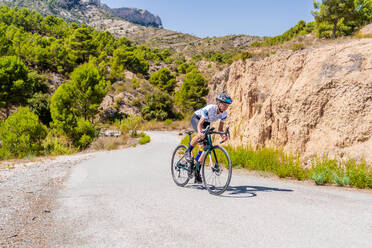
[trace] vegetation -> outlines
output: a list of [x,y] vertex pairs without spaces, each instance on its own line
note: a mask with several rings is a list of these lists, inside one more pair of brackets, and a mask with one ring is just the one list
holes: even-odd
[[110,85],[109,82],[105,81],[100,75],[97,68],[91,64],[85,64],[75,69],[71,76],[71,81],[67,82],[57,89],[51,100],[51,115],[53,119],[53,126],[62,132],[73,141],[74,145],[83,148],[87,147],[93,140],[95,136],[95,133],[93,125],[93,118],[98,112],[98,107],[106,93]]
[[201,73],[196,70],[192,70],[191,72],[187,73],[183,81],[181,89],[177,93],[176,91],[175,100],[176,104],[185,112],[192,110],[196,110],[203,107],[206,103],[204,98],[208,93],[208,82]]
[[139,140],[139,144],[143,145],[150,142],[151,138],[149,137],[151,136],[145,135]]
[[167,93],[159,92],[157,93],[151,93],[146,96],[145,104],[142,108],[141,111],[144,119],[148,120],[152,120],[153,119],[163,121],[167,119],[173,118],[176,116],[175,115],[172,110],[173,109],[173,105],[174,103],[172,98]]
[[6,112],[6,117],[8,117],[10,108],[15,105],[25,104],[27,99],[32,95],[32,91],[33,87],[32,82],[29,77],[29,70],[20,59],[14,56],[8,56],[4,57],[0,57],[0,89],[1,87],[0,96],[0,108],[5,108]]
[[143,119],[139,116],[129,116],[129,117],[121,121],[120,130],[125,133],[128,134],[130,134],[131,137],[137,137],[138,135],[138,131],[143,121]]
[[0,151],[0,158],[22,157],[33,154],[38,155],[42,154],[43,149],[42,144],[43,139],[47,136],[47,130],[46,126],[39,122],[37,115],[32,112],[26,107],[20,107],[17,112],[13,114],[8,118],[4,121],[0,122],[0,138],[1,142]]
[[344,35],[349,35],[355,31],[363,25],[370,23],[372,20],[372,0],[323,0],[321,3],[314,0],[314,7],[315,11],[312,12],[317,23],[318,35],[321,37],[329,36],[329,31],[331,31],[327,27],[332,27],[331,36],[333,40],[336,36],[337,32],[338,31]]
[[163,68],[156,72],[155,72],[151,75],[149,80],[151,84],[155,85],[157,87],[163,91],[168,92],[166,93],[172,94],[175,88],[176,84],[176,76],[172,74],[171,74],[170,70],[166,68]]
[[293,39],[294,38],[300,35],[304,35],[313,32],[315,26],[314,22],[310,22],[306,24],[306,22],[302,20],[300,20],[295,26],[286,31],[281,35],[265,39],[264,41],[260,42],[256,41],[251,44],[252,47],[271,46],[277,45]]

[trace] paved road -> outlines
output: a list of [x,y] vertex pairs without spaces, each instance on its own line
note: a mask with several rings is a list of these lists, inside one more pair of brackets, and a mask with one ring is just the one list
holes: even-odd
[[324,187],[308,186],[272,179],[233,175],[230,189],[221,197],[212,196],[199,186],[193,185],[183,188],[177,187],[173,182],[170,175],[170,155],[180,138],[174,133],[151,132],[152,140],[150,144],[120,151],[105,153],[85,162],[74,168],[64,187],[57,197],[57,206],[54,212],[55,227],[49,241],[50,247],[276,247],[372,247],[372,194],[352,192]]

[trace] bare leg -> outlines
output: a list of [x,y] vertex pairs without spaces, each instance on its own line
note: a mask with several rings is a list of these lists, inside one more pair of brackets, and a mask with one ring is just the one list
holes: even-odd
[[198,132],[191,140],[190,145],[195,146],[196,146],[196,143],[197,145],[199,139],[203,138],[204,136],[202,133],[201,136]]

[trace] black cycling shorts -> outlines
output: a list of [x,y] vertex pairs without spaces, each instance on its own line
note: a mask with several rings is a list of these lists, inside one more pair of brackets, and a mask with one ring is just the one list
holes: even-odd
[[[193,114],[192,118],[191,119],[191,125],[193,129],[197,132],[198,132],[197,125],[198,127],[198,123],[200,119],[196,114]],[[209,123],[211,122],[207,122],[205,120],[202,126],[203,130],[204,129],[211,124]]]

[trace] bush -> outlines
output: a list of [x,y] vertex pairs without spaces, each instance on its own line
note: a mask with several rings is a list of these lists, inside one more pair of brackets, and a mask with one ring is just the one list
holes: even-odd
[[132,51],[129,51],[124,48],[121,47],[117,49],[114,52],[112,60],[111,72],[114,78],[118,78],[119,79],[123,78],[123,74],[124,70],[128,70],[136,74],[139,73],[146,75],[148,74],[149,64],[147,60]]
[[142,123],[142,117],[140,116],[130,116],[127,118],[122,120],[120,127],[120,130],[124,133],[130,134],[132,137],[136,137],[138,136],[137,132],[140,127],[140,126]]
[[29,71],[27,67],[18,57],[12,56],[5,57],[0,57],[0,108],[5,108],[6,112],[6,118],[9,114],[9,109],[13,106],[18,106],[26,103],[26,101],[32,94],[33,82],[29,78]]
[[312,174],[311,179],[318,185],[324,185],[326,182],[327,173],[324,171],[316,171]]
[[151,84],[155,85],[157,87],[163,91],[164,91],[170,94],[173,92],[176,85],[176,76],[171,74],[171,73],[168,69],[164,68],[163,68],[156,72],[155,72],[151,75],[149,80]]
[[170,125],[174,122],[170,119],[166,119],[164,123],[167,125]]
[[92,123],[95,116],[98,112],[98,107],[106,94],[110,85],[99,73],[98,68],[92,64],[85,64],[74,70],[74,71],[71,75],[71,81],[63,84],[58,88],[52,97],[51,102],[50,109],[53,121],[53,126],[62,132],[73,141],[73,144],[81,148],[87,147],[94,137],[94,129]]
[[75,146],[83,149],[87,148],[92,141],[93,141],[96,136],[96,131],[92,123],[87,120],[82,119],[84,118],[79,118],[77,122],[77,126],[74,128],[74,132],[73,136],[74,144]]
[[150,142],[151,139],[150,136],[146,135],[139,140],[139,144],[143,145]]
[[310,22],[306,24],[306,22],[302,20],[300,20],[295,26],[286,31],[281,35],[276,36],[274,37],[268,38],[261,42],[256,41],[251,44],[251,47],[274,46],[275,45],[281,44],[287,41],[291,40],[300,35],[304,35],[313,32],[315,26],[314,22]]
[[52,133],[54,132],[50,132],[42,144],[45,156],[46,155],[58,155],[71,154],[75,152],[77,151],[72,147],[72,146],[66,139],[65,137],[57,135]]
[[49,124],[52,120],[50,110],[50,95],[41,93],[37,93],[33,95],[33,97],[28,100],[28,104],[31,111],[38,115],[40,121],[44,124],[48,126],[49,126]]
[[185,78],[184,78],[182,86],[180,90],[176,92],[175,99],[177,105],[184,111],[196,110],[204,106],[206,102],[204,98],[208,93],[208,82],[201,73],[196,70],[194,70],[188,73],[187,73]]
[[144,119],[149,120],[155,119],[161,121],[171,118],[174,118],[175,116],[172,110],[173,109],[173,105],[174,103],[172,98],[167,93],[159,92],[157,93],[151,93],[147,95],[146,96],[145,104],[142,108],[141,111],[143,115]]
[[17,112],[12,115],[7,119],[0,124],[0,131],[1,149],[2,158],[21,157],[29,155],[37,155],[41,154],[43,150],[42,143],[47,134],[47,130],[46,126],[39,122],[37,115],[32,112],[26,107],[20,107]]

